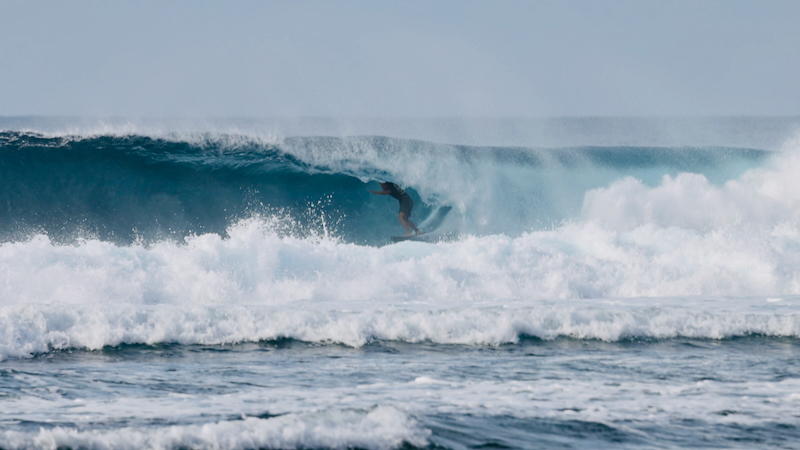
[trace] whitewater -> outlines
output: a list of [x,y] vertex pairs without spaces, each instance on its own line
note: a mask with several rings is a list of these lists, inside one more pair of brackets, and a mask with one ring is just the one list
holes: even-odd
[[[586,119],[425,121],[199,121],[0,118],[0,449],[540,448],[798,448],[800,429],[800,169],[800,119]],[[390,236],[402,234],[395,199],[369,194],[387,179],[404,187],[415,202],[412,217],[431,241],[391,243]]]

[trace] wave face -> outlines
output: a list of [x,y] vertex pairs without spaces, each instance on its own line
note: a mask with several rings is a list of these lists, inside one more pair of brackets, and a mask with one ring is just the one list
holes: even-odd
[[548,149],[513,147],[468,147],[383,137],[305,137],[269,140],[226,134],[198,134],[179,136],[106,135],[48,137],[31,132],[0,132],[0,207],[3,213],[0,236],[4,242],[42,232],[56,243],[89,237],[125,245],[138,241],[151,242],[209,233],[224,235],[228,226],[249,217],[283,215],[293,222],[285,224],[294,235],[323,234],[349,242],[373,245],[385,244],[387,235],[403,232],[396,219],[396,203],[388,198],[371,195],[367,189],[378,189],[375,180],[392,180],[407,187],[415,203],[413,218],[419,222],[441,206],[456,207],[449,221],[449,231],[477,235],[501,233],[516,236],[523,232],[547,228],[580,217],[585,193],[628,175],[643,185],[630,188],[658,185],[663,175],[677,176],[681,173],[702,173],[708,183],[721,183],[765,162],[771,153],[755,149],[719,148],[584,147]]

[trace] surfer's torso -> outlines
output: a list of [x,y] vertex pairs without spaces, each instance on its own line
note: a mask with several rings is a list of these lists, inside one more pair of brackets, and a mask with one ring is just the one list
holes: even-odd
[[398,200],[401,201],[406,198],[410,198],[406,192],[400,187],[393,183],[387,183],[385,188],[389,193],[389,195]]

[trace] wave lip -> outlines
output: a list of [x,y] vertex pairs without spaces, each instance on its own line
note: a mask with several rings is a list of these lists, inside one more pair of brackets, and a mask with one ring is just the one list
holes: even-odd
[[248,417],[238,421],[224,421],[199,425],[140,428],[122,428],[109,431],[101,430],[84,430],[68,427],[40,428],[38,432],[0,431],[5,450],[29,450],[34,449],[49,450],[55,448],[128,449],[134,450],[149,448],[166,450],[187,448],[212,450],[312,448],[329,448],[338,449],[357,448],[381,450],[399,448],[405,444],[421,447],[426,445],[430,431],[422,428],[411,418],[391,407],[377,407],[369,412],[341,411],[297,414],[293,413],[267,419]]

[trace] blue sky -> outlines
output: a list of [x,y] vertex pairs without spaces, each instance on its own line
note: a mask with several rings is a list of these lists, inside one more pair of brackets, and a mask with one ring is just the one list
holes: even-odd
[[798,1],[412,1],[118,1],[28,1],[0,0],[0,115],[45,115],[167,117],[484,117],[800,115],[800,34]]

